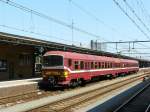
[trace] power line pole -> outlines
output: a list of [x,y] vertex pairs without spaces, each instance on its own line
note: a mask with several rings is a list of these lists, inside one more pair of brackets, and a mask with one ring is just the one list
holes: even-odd
[[72,18],[72,46],[74,42],[74,22]]

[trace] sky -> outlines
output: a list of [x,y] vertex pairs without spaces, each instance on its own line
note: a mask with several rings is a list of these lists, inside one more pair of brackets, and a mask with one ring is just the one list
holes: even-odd
[[[100,42],[113,41],[123,41],[146,40],[150,40],[144,34],[140,32],[137,28],[129,19],[118,7],[112,0],[9,0],[19,4],[46,15],[48,16],[64,22],[69,25],[72,25],[72,29],[67,27],[59,24],[53,21],[45,19],[35,15],[30,12],[25,12],[17,8],[4,3],[0,0],[0,32],[6,32],[19,35],[27,36],[40,39],[45,40],[62,43],[71,45],[80,46],[88,48],[90,47],[90,41],[93,40]],[[115,44],[107,44],[106,51],[115,53],[118,52],[123,53],[127,55],[132,56],[139,58],[144,58],[150,59],[149,54],[127,54],[130,53],[149,53],[149,49],[150,47],[149,43],[143,43],[139,44],[134,44],[134,48],[138,49],[129,49],[129,44],[118,44],[117,49]],[[150,0],[126,0],[145,24],[150,28]],[[116,0],[124,9],[137,23],[146,34],[150,37],[150,34],[135,16],[129,9],[125,3],[121,0]],[[92,34],[97,35],[97,37],[89,35],[76,31],[73,27],[77,27],[87,32]],[[133,45],[131,43],[130,48],[133,48]]]

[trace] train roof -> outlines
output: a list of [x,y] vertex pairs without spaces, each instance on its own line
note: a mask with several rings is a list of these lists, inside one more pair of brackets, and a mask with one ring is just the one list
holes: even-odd
[[125,59],[117,58],[102,56],[93,55],[85,54],[84,54],[72,52],[68,52],[64,51],[66,52],[62,51],[49,51],[45,53],[44,56],[53,55],[61,55],[65,58],[69,58],[67,59],[71,58],[72,59],[87,60],[91,60],[106,61],[115,62],[118,63],[116,62],[120,63],[118,62],[131,63],[138,63],[138,61],[134,60]]

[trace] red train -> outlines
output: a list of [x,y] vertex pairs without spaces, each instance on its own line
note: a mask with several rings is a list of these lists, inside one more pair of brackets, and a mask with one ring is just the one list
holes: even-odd
[[119,75],[124,74],[134,73],[138,71],[139,70],[139,66],[138,61],[125,59],[115,58],[111,57],[101,56],[92,55],[76,53],[72,52],[56,51],[48,51],[50,52],[46,52],[43,57],[43,62],[42,71],[43,81],[41,81],[45,84],[48,84],[52,86],[57,85],[65,85],[74,86],[82,84],[86,81],[98,78],[100,78],[103,76],[111,77],[115,77]]

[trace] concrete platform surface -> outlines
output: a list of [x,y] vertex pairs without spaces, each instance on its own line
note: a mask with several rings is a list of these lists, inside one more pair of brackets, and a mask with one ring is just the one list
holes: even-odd
[[109,95],[105,95],[108,97],[102,97],[104,98],[100,99],[96,102],[85,107],[78,109],[77,109],[73,112],[112,112],[114,110],[125,101],[128,99],[134,94],[138,91],[144,86],[148,83],[150,82],[146,81],[143,81],[145,82],[140,81],[138,82],[136,82],[130,85],[125,87],[125,88],[118,90],[114,92]]
[[40,79],[42,78],[33,78],[31,79],[17,80],[10,81],[6,81],[0,82],[0,98],[2,97],[6,97],[15,95],[25,93],[27,92],[36,90],[38,86],[38,81],[42,80]]

